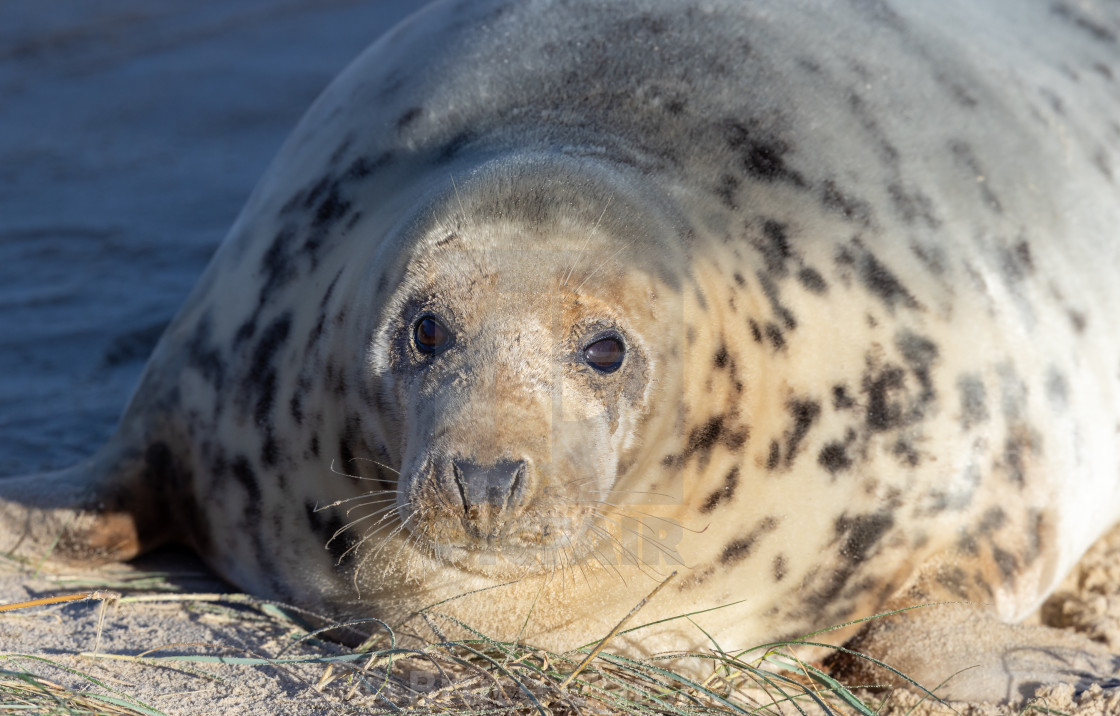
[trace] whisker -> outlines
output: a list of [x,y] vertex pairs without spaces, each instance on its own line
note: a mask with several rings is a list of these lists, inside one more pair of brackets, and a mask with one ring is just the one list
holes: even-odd
[[395,493],[381,493],[380,495],[376,493],[363,493],[363,494],[337,500],[336,501],[322,506],[316,505],[313,511],[317,512],[336,507],[357,500],[370,498],[374,501],[379,501],[383,500],[387,501],[396,499]]
[[[361,461],[370,462],[391,472],[399,476],[400,472],[394,468],[371,458],[361,457],[353,457],[348,460],[348,462]],[[363,478],[366,479],[373,479],[371,478]]]
[[[357,518],[351,521],[338,529],[327,542],[328,545],[344,532],[354,527],[364,521],[377,517],[379,513],[386,512],[390,513],[398,507],[393,505],[375,511]],[[385,519],[383,514],[382,519]]]
[[[617,524],[620,529],[636,536],[645,543],[650,545],[657,549],[665,557],[667,562],[678,559],[679,555],[672,552],[661,543],[660,539],[656,538],[641,531],[628,527],[621,523],[607,520],[613,524]],[[648,565],[656,570],[654,564],[647,561],[638,560],[638,564],[643,564]]]
[[348,477],[352,479],[359,480],[373,481],[378,482],[377,478],[364,477],[364,476],[343,472],[335,469],[334,462],[336,462],[332,459],[329,469],[333,473],[340,476]]
[[689,527],[673,519],[661,516],[636,509],[628,505],[620,505],[602,500],[589,500],[586,504],[597,504],[606,506],[611,508],[611,514],[622,516],[626,516],[631,514],[638,515],[653,520],[673,525],[693,534],[704,534],[707,530],[709,525],[699,529]]
[[572,264],[559,287],[567,286],[572,274],[579,262],[593,234],[599,227],[613,199],[613,194],[606,199],[607,200],[600,216],[593,226],[587,233],[580,247]]
[[[573,292],[578,293],[587,282],[592,277],[604,266],[606,265],[606,261],[603,261],[587,276],[584,279],[576,288]],[[612,259],[635,242],[635,240],[627,241],[608,257],[608,260]]]

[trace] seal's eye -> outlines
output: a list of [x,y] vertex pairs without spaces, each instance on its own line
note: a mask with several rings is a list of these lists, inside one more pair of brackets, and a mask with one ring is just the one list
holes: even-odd
[[416,323],[414,331],[414,341],[418,349],[424,353],[436,353],[448,347],[451,335],[449,330],[435,318],[430,316],[425,316]]
[[625,353],[625,348],[621,340],[615,337],[608,337],[596,341],[584,348],[584,358],[587,364],[596,370],[603,373],[613,373],[621,366]]

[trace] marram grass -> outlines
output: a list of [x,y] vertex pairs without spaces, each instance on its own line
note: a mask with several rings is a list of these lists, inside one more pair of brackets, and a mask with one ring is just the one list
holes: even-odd
[[[151,591],[120,596],[120,603],[179,602],[193,612],[205,612],[208,618],[264,627],[287,636],[269,655],[213,645],[133,644],[126,654],[94,650],[77,655],[80,663],[130,662],[142,669],[172,670],[203,681],[220,690],[237,678],[228,669],[283,669],[314,701],[300,701],[300,713],[375,714],[538,714],[542,716],[595,714],[764,715],[855,714],[877,716],[886,696],[858,696],[856,686],[840,684],[814,664],[796,658],[798,647],[817,646],[845,650],[813,641],[819,632],[795,641],[763,645],[748,651],[728,652],[713,641],[708,652],[673,653],[640,660],[610,653],[610,638],[653,625],[624,628],[625,620],[602,640],[566,653],[552,653],[526,644],[494,640],[430,606],[416,615],[440,633],[439,622],[468,637],[421,644],[375,619],[363,619],[313,630],[299,610],[241,594],[193,594]],[[163,715],[164,711],[129,694],[127,687],[111,684],[71,665],[33,655],[0,653],[0,714]],[[59,608],[48,604],[88,600],[101,610],[113,595],[107,588],[174,589],[154,573],[123,582],[109,578],[91,583],[67,582],[67,589],[87,588],[67,595],[0,606],[10,616],[22,610]],[[318,647],[323,632],[353,626],[376,634],[356,649]],[[935,701],[935,696],[887,665],[861,654]],[[701,680],[672,670],[684,663],[689,674],[707,673]],[[1027,705],[1023,712],[1060,713],[1035,705]],[[66,675],[55,679],[42,676],[54,669]],[[691,621],[692,613],[675,617]]]
[[[752,659],[715,648],[711,653],[671,654],[640,660],[611,654],[609,638],[562,655],[523,644],[495,640],[432,608],[419,615],[430,623],[450,624],[469,637],[407,647],[395,631],[377,620],[361,620],[314,630],[303,626],[299,611],[243,595],[146,593],[121,596],[120,602],[178,601],[197,611],[207,610],[231,620],[266,622],[289,633],[288,644],[269,655],[238,652],[229,649],[135,644],[129,654],[93,651],[78,655],[87,662],[129,661],[143,668],[170,669],[219,683],[225,680],[211,671],[218,665],[244,669],[310,666],[318,671],[317,683],[305,682],[304,688],[315,691],[324,712],[344,713],[583,714],[876,714],[875,710],[819,669],[795,658],[792,650],[798,643],[767,645]],[[79,669],[34,655],[0,654],[0,714],[163,714],[160,710]],[[355,650],[335,649],[295,655],[296,647],[314,643],[323,632],[345,626],[374,629],[377,635]],[[52,608],[52,604],[117,597],[101,589],[0,606],[0,611]],[[710,676],[700,681],[670,670],[669,660],[703,660]],[[67,687],[40,674],[55,668],[72,676]],[[623,621],[608,637],[622,631]]]

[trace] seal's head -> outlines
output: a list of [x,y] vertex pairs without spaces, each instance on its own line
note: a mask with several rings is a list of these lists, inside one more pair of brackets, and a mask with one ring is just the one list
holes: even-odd
[[611,510],[610,494],[617,480],[634,465],[650,421],[654,392],[674,389],[675,335],[680,332],[678,277],[668,250],[651,257],[650,240],[679,247],[673,222],[628,182],[603,181],[609,172],[558,171],[554,159],[544,173],[528,162],[500,162],[480,170],[446,192],[408,233],[410,245],[382,313],[372,348],[372,375],[382,402],[388,405],[382,425],[386,450],[400,463],[396,502],[402,538],[419,554],[482,573],[552,569],[592,555],[607,535],[598,520]]

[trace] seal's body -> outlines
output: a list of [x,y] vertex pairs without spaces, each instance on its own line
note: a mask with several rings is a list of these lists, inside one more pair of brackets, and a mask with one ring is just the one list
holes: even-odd
[[[429,6],[373,45],[312,106],[254,193],[195,291],[158,346],[116,435],[92,460],[57,475],[0,481],[0,540],[28,554],[66,530],[57,557],[122,559],[168,539],[186,541],[240,588],[332,613],[398,620],[431,603],[485,633],[564,649],[598,638],[672,568],[682,573],[642,614],[650,621],[727,604],[693,619],[725,649],[738,649],[926,600],[976,601],[991,606],[908,612],[860,634],[859,646],[935,683],[973,662],[986,664],[949,684],[955,695],[1013,699],[1024,684],[1068,679],[1068,658],[1090,676],[1111,672],[1112,659],[1086,641],[1048,629],[1003,626],[1033,611],[1092,541],[1120,516],[1118,281],[1120,265],[1120,14],[1106,3],[996,2],[576,2],[461,0]],[[618,640],[633,653],[704,646],[709,638],[689,621],[677,619]],[[1018,646],[1040,646],[1049,656],[1024,657]]]

